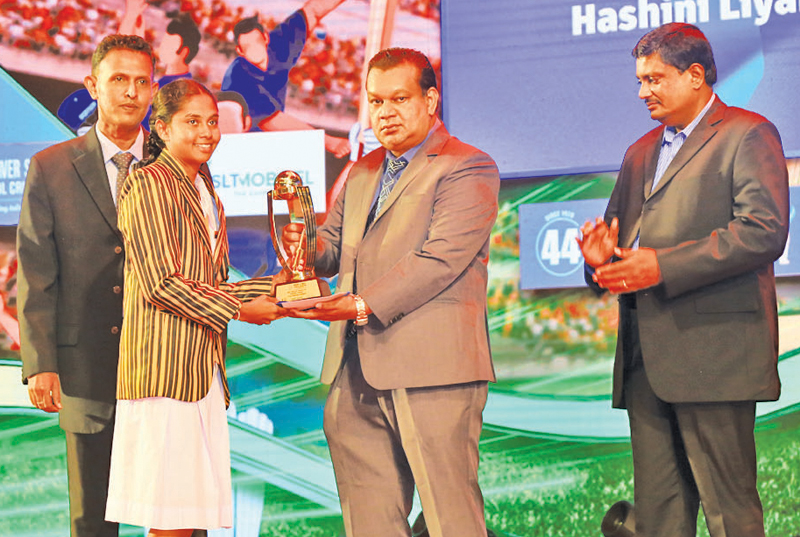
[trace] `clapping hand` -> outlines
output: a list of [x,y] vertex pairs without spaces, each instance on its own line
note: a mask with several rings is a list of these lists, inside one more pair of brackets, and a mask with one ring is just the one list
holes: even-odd
[[618,243],[619,223],[616,217],[612,219],[610,225],[606,224],[602,217],[597,217],[595,222],[587,221],[581,228],[581,236],[577,240],[586,263],[595,268],[605,264],[610,260]]
[[661,282],[661,274],[655,249],[647,248],[630,249],[626,248],[616,248],[614,254],[620,260],[598,267],[593,276],[593,280],[600,286],[614,293],[629,293],[655,286]]

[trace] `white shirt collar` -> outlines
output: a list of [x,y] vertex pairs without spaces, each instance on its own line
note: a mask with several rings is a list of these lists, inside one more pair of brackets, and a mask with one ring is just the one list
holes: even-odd
[[95,126],[95,131],[98,137],[100,144],[104,162],[108,163],[117,153],[126,151],[131,153],[134,157],[134,162],[141,161],[143,157],[144,143],[144,138],[143,129],[140,127],[137,137],[130,149],[126,150],[121,149],[100,131],[100,129]]

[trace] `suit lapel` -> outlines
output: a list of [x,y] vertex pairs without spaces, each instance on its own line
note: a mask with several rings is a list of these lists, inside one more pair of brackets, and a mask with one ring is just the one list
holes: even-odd
[[[444,145],[450,137],[449,133],[443,125],[440,125],[430,136],[424,144],[417,152],[401,175],[381,209],[381,213],[376,217],[376,221],[388,212],[392,206],[401,195],[404,190],[419,177],[420,173],[425,169],[433,158],[438,155]],[[380,171],[378,176],[380,179]]]
[[117,224],[117,212],[113,201],[100,145],[94,126],[84,137],[85,145],[83,151],[72,160],[72,164],[77,172],[78,176],[85,186],[104,218],[115,233],[121,237]]
[[705,145],[708,141],[716,135],[717,131],[717,124],[722,120],[726,106],[717,97],[711,108],[707,113],[700,121],[696,127],[686,139],[684,143],[667,168],[663,176],[648,197],[652,196],[664,188],[676,175]]
[[[663,134],[663,127],[659,135],[654,137],[655,138],[646,149],[642,158],[643,159],[640,167],[641,175],[638,179],[640,182],[639,186],[633,185],[634,192],[636,188],[641,189],[642,195],[641,200],[645,200],[651,190],[657,165],[659,152]],[[636,212],[636,221],[634,226],[630,227],[625,235],[621,237],[620,244],[623,247],[631,247],[640,231],[642,210],[642,206],[630,208]]]
[[213,182],[210,175],[210,172],[207,167],[200,169],[202,177],[207,188],[214,201],[214,206],[216,210],[216,216],[218,224],[217,237],[213,254],[213,258],[215,265],[215,270],[223,270],[224,274],[223,280],[227,280],[227,262],[222,255],[224,251],[227,251],[227,235],[225,217],[222,203],[213,186]]
[[651,192],[655,174],[657,167],[660,150],[663,139],[664,127],[660,127],[660,134],[648,148],[644,157],[644,164],[643,168],[644,174],[642,184],[643,182],[643,194],[644,198],[647,198]]
[[213,255],[210,241],[208,224],[204,215],[200,201],[199,193],[193,181],[184,175],[180,182],[180,187],[183,192],[187,207],[189,208],[189,217],[195,220],[195,227],[199,232],[201,241],[210,259]]
[[[641,168],[643,172],[643,198],[646,203],[651,197],[665,188],[685,165],[695,156],[716,133],[718,123],[723,119],[726,106],[717,97],[714,103],[707,113],[700,121],[671,162],[655,189],[652,188],[663,136],[663,128],[646,150]],[[634,241],[640,232],[642,213],[643,207],[639,207],[636,222],[619,243],[624,247],[631,247]]]
[[199,231],[200,239],[209,257],[212,257],[211,245],[208,230],[208,225],[205,218],[200,201],[199,193],[194,183],[194,179],[188,177],[180,164],[169,154],[167,150],[163,150],[159,156],[159,160],[165,163],[174,173],[177,179],[177,190],[183,201],[178,200],[178,205],[184,208],[184,212],[188,218],[194,220],[194,228]]
[[[342,219],[344,224],[343,229],[342,242],[353,247],[357,251],[361,244],[365,235],[367,221],[370,213],[373,198],[380,180],[385,153],[385,149],[378,149],[362,158],[358,163],[365,166],[364,171],[349,177],[344,188],[345,201]],[[337,288],[346,291],[353,291],[354,271],[340,272]],[[340,323],[343,327],[345,323]]]
[[366,225],[372,206],[373,199],[382,175],[385,150],[380,150],[368,157],[372,160],[368,164],[366,172],[363,176],[363,185],[353,188],[347,192],[347,202],[344,207],[347,213],[345,218],[350,224],[347,229],[355,234],[352,238],[352,243],[356,245],[360,243],[366,229]]

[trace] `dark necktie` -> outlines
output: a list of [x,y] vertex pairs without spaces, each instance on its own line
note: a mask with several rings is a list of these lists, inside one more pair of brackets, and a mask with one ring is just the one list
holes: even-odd
[[376,203],[375,214],[376,218],[380,213],[382,207],[389,196],[399,177],[401,171],[407,166],[408,162],[405,158],[401,157],[397,159],[390,159],[387,163],[387,169],[382,179],[379,195]]
[[130,152],[119,152],[111,158],[112,162],[116,165],[118,171],[116,179],[116,188],[115,205],[116,205],[122,190],[126,177],[127,177],[130,165],[134,157]]

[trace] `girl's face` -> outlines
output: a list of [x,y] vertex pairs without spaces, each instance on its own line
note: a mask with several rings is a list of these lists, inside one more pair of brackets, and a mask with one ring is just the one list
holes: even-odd
[[187,98],[182,106],[173,116],[168,124],[158,119],[156,123],[157,132],[164,142],[169,153],[183,165],[187,172],[196,173],[200,166],[209,160],[220,140],[220,132],[218,124],[218,110],[215,101],[209,96],[205,94],[198,94]]

